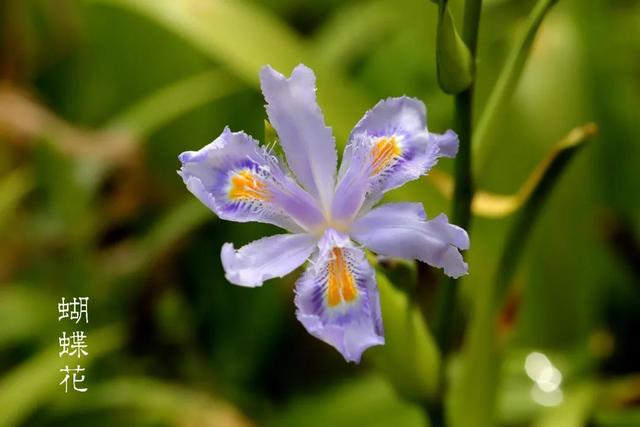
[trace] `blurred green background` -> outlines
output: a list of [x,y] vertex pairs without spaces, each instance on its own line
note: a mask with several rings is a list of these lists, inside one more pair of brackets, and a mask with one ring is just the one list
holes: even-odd
[[[241,245],[276,230],[266,225],[221,222],[195,200],[176,174],[179,152],[198,149],[219,135],[225,125],[263,139],[264,102],[258,87],[258,69],[266,63],[286,74],[301,61],[317,72],[319,102],[342,147],[353,124],[381,98],[406,94],[426,101],[430,131],[441,132],[452,126],[453,101],[438,89],[435,64],[436,5],[426,0],[1,0],[0,5],[0,426],[354,426],[428,426],[421,408],[402,400],[365,354],[362,365],[347,364],[334,349],[310,336],[295,319],[292,289],[297,273],[254,290],[234,287],[225,281],[218,255],[224,241]],[[577,126],[593,120],[600,130],[563,173],[530,237],[499,327],[507,348],[499,386],[499,424],[507,426],[640,426],[640,3],[630,0],[561,0],[543,22],[518,88],[487,135],[486,162],[477,172],[477,188],[500,194],[513,194],[555,143]],[[484,0],[480,31],[476,109],[481,110],[514,41],[535,2],[527,0]],[[57,302],[76,296],[90,296],[89,358],[83,359],[89,392],[64,395],[59,370],[66,362],[57,356],[59,334],[73,326],[57,322]],[[467,314],[476,294],[492,278],[511,218],[473,218],[469,275],[462,281],[461,312]],[[388,194],[390,200],[423,201],[429,216],[449,211],[450,202],[425,178]],[[551,393],[540,392],[524,368],[531,352],[542,352],[563,376]],[[459,17],[462,1],[451,0],[454,16]],[[437,165],[440,172],[452,171],[449,159]]]

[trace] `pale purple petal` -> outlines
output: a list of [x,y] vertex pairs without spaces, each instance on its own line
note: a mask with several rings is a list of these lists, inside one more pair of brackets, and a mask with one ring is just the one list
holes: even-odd
[[[332,219],[337,223],[350,224],[360,210],[370,187],[370,170],[369,166],[371,162],[369,150],[361,149],[353,150],[353,152],[349,159],[350,165],[340,177],[336,189],[331,209]],[[352,144],[368,144],[363,136],[356,136],[357,141]]]
[[446,275],[457,278],[468,273],[468,267],[459,251],[469,249],[469,239],[466,231],[459,227],[448,223],[446,215],[442,214],[431,220],[427,220],[421,204],[415,203],[390,203],[375,208],[360,218],[354,223],[350,234],[357,241],[371,250],[381,255],[420,260],[433,266],[444,269]]
[[276,130],[287,158],[288,164],[303,186],[327,208],[330,206],[334,188],[337,159],[334,137],[330,128],[325,125],[323,115],[316,101],[315,75],[311,69],[301,64],[293,70],[290,78],[286,78],[268,65],[261,70],[260,76],[262,91],[267,102],[266,109],[270,121]]
[[347,236],[332,229],[328,229],[318,244],[318,251],[312,259],[308,268],[296,284],[296,315],[309,333],[335,347],[347,361],[359,362],[362,354],[368,347],[384,344],[384,338],[378,291],[374,271],[366,259],[363,251],[354,245]]
[[372,136],[381,135],[388,135],[398,130],[407,133],[418,133],[426,130],[426,108],[423,102],[417,99],[403,96],[401,97],[394,97],[379,101],[372,109],[368,111],[356,125],[352,131],[352,135],[365,132]]
[[457,134],[452,130],[448,129],[444,134],[440,134],[430,133],[431,143],[437,147],[439,156],[451,158],[455,157],[458,151],[459,141]]
[[305,262],[316,247],[317,238],[309,234],[281,234],[260,239],[235,250],[232,243],[224,243],[221,252],[221,259],[225,272],[225,276],[229,282],[240,286],[251,287],[261,286],[264,281],[276,277],[282,277],[292,271]]
[[273,224],[293,232],[313,229],[323,222],[323,216],[318,207],[317,202],[292,179],[284,173],[276,158],[272,156],[252,138],[243,132],[231,132],[227,127],[218,138],[200,150],[184,152],[179,156],[182,166],[178,172],[191,192],[222,219],[240,222],[255,221]]
[[[361,119],[352,132],[344,154],[339,176],[339,182],[349,175],[349,170],[355,168],[366,168],[361,174],[368,175],[367,192],[367,199],[375,202],[387,191],[398,187],[427,173],[436,163],[439,157],[452,157],[457,153],[458,140],[456,134],[450,130],[443,135],[434,134],[427,131],[426,118],[426,109],[423,103],[416,99],[404,97],[382,100]],[[368,162],[354,161],[368,156]]]

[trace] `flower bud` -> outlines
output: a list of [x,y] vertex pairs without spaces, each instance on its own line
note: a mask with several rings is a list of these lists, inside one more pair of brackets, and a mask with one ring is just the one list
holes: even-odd
[[456,94],[461,92],[468,88],[472,82],[473,78],[474,66],[471,54],[468,48],[457,32],[454,21],[449,9],[446,1],[441,1],[439,5],[439,12],[437,32],[436,49],[437,75],[439,85],[444,92],[450,94]]

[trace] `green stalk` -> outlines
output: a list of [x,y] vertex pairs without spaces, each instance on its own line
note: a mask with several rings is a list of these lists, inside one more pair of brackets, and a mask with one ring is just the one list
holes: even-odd
[[[473,196],[473,188],[471,168],[471,160],[472,154],[471,147],[472,133],[474,81],[468,88],[455,96],[455,128],[458,133],[460,143],[455,165],[455,186],[453,200],[452,222],[460,227],[468,229],[471,217],[471,203]],[[444,359],[450,350],[451,344],[451,334],[456,307],[458,284],[456,279],[448,279],[440,291],[438,309],[435,321],[435,333]],[[462,37],[470,52],[474,61],[476,56],[477,40],[482,0],[467,0],[465,5]]]
[[[455,184],[453,202],[452,222],[468,230],[471,217],[471,204],[473,197],[473,188],[471,162],[471,148],[473,117],[473,100],[475,75],[468,88],[456,95],[454,100],[455,110],[455,128],[458,133],[460,143],[455,164]],[[436,341],[440,347],[442,360],[439,378],[440,382],[440,392],[437,399],[429,404],[426,409],[432,426],[439,427],[447,425],[447,419],[444,402],[444,387],[446,360],[451,348],[453,326],[455,317],[458,287],[458,281],[454,279],[447,279],[440,290],[434,327]],[[472,62],[475,63],[478,33],[482,0],[466,0],[465,4],[462,33],[462,39],[469,50]]]
[[558,0],[539,0],[536,4],[528,17],[525,30],[521,33],[508,57],[502,70],[475,127],[473,143],[473,152],[476,157],[476,171],[482,174],[493,148],[486,138],[496,119],[513,94],[523,71],[537,33],[547,13]]

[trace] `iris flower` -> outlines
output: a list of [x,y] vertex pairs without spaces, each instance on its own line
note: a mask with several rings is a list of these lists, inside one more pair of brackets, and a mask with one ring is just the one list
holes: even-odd
[[458,277],[468,272],[460,250],[468,249],[469,239],[465,230],[449,223],[445,214],[428,220],[421,203],[387,203],[376,206],[383,194],[425,174],[435,165],[439,157],[454,157],[458,148],[458,137],[451,129],[443,134],[429,133],[426,124],[426,109],[421,101],[407,97],[389,98],[381,101],[366,113],[351,132],[339,170],[334,138],[316,101],[315,76],[311,69],[301,64],[296,67],[288,79],[267,65],[259,73],[269,119],[277,133],[287,161],[278,158],[246,133],[225,129],[219,137],[198,151],[186,151],[179,156],[182,166],[179,172],[189,190],[221,219],[239,222],[256,221],[275,225],[289,232],[262,238],[238,249],[226,242],[221,249],[221,259],[227,281],[240,286],[257,287],[269,279],[286,275],[308,261],[308,266],[295,285],[296,316],[309,333],[333,346],[349,361],[358,362],[366,348],[384,343],[380,302],[374,270],[367,260],[363,246],[379,255],[418,260],[443,269],[446,275]]

